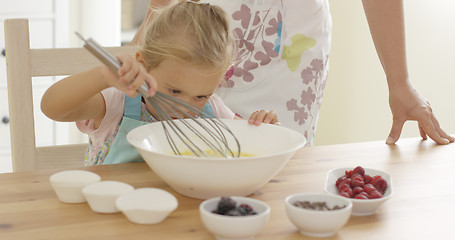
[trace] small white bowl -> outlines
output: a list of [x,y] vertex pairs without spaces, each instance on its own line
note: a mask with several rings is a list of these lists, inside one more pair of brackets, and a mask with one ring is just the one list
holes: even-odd
[[58,172],[52,175],[49,180],[58,198],[61,202],[68,203],[82,203],[87,202],[81,191],[83,187],[100,181],[100,176],[95,173],[89,171],[79,170],[68,170],[64,171]]
[[[384,193],[382,198],[372,199],[359,199],[349,198],[353,204],[352,215],[359,216],[366,216],[375,214],[380,206],[387,200],[392,197],[392,179],[390,175],[382,171],[374,169],[368,168],[364,168],[366,174],[373,176],[380,175],[387,183],[388,187]],[[338,189],[336,186],[336,182],[338,178],[345,175],[345,171],[354,169],[352,168],[339,168],[335,169],[331,169],[327,174],[324,190],[328,193],[334,195],[339,195]]]
[[140,188],[123,194],[117,198],[116,203],[117,208],[132,222],[140,224],[154,224],[162,222],[169,214],[177,208],[178,202],[174,196],[168,192],[157,188]]
[[201,203],[199,207],[200,214],[203,224],[208,230],[210,232],[215,235],[216,239],[220,240],[241,239],[253,239],[266,225],[270,217],[270,207],[264,202],[252,198],[236,196],[230,197],[236,202],[238,207],[241,204],[248,204],[258,214],[245,216],[230,216],[222,215],[212,212],[217,209],[217,207],[221,197],[217,197],[206,200]]
[[[321,193],[299,193],[288,196],[285,200],[285,206],[287,215],[291,222],[299,229],[300,233],[306,235],[314,237],[327,237],[336,234],[347,222],[350,216],[352,208],[352,204],[347,198]],[[340,209],[323,211],[321,210],[307,209],[293,205],[298,201],[308,201],[312,203],[317,202],[325,202],[329,208],[333,208],[335,206],[345,207]]]
[[90,207],[94,212],[103,213],[114,213],[119,212],[115,204],[116,199],[121,195],[125,193],[135,189],[130,185],[122,182],[114,181],[102,181],[87,186],[82,189],[82,192],[86,199]]

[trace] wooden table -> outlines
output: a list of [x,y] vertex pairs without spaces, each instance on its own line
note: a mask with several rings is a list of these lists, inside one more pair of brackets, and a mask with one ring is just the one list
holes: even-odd
[[[272,208],[271,218],[266,227],[256,239],[313,239],[300,234],[287,218],[283,202],[287,195],[300,192],[322,192],[327,171],[332,168],[361,166],[383,170],[392,175],[394,194],[373,216],[359,217],[352,216],[346,226],[336,235],[326,239],[438,239],[454,239],[455,213],[455,144],[444,146],[435,145],[433,141],[421,141],[417,139],[403,139],[393,146],[389,146],[382,142],[372,142],[304,148],[298,151],[278,175],[251,197],[266,201]],[[129,222],[123,214],[100,214],[92,212],[87,204],[66,204],[58,201],[48,180],[50,175],[60,170],[50,170],[0,174],[0,239],[10,240],[17,239],[147,239],[214,239],[203,226],[199,216],[198,207],[202,201],[185,197],[172,190],[164,183],[143,163],[126,164],[88,167],[84,169],[98,173],[105,180],[116,180],[125,182],[137,188],[144,187],[157,187],[169,191],[178,198],[179,206],[164,222],[154,225],[139,225]]]

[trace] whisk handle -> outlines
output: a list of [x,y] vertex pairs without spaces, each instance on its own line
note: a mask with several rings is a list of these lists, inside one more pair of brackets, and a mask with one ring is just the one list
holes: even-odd
[[121,66],[121,62],[114,56],[103,47],[94,40],[92,38],[84,39],[81,34],[80,34],[76,32],[76,34],[83,42],[84,40],[84,47],[90,52],[104,64],[114,73],[117,74],[118,70]]
[[148,93],[148,89],[149,89],[148,85],[144,82],[137,90],[137,92],[138,92],[145,98],[150,98],[149,94]]
[[[117,74],[118,70],[121,66],[121,62],[113,55],[109,52],[103,47],[94,40],[92,38],[84,39],[82,35],[76,31],[76,35],[84,42],[84,47],[98,59],[110,69],[113,73]],[[145,82],[142,86],[137,89],[137,90],[143,97],[148,98],[149,96],[148,91],[149,87]]]

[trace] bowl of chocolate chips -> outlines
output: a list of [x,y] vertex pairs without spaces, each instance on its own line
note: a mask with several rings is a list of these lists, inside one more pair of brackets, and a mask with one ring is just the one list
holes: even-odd
[[215,235],[216,239],[222,239],[226,240],[235,239],[253,239],[264,228],[268,221],[270,216],[270,207],[265,203],[259,200],[247,197],[235,196],[229,197],[216,197],[205,200],[200,204],[199,208],[201,220],[208,231]]
[[320,193],[299,193],[288,196],[285,200],[285,206],[287,215],[290,221],[297,227],[299,232],[302,234],[313,237],[328,237],[337,233],[347,222],[351,214],[352,208],[352,204],[349,199],[339,196]]

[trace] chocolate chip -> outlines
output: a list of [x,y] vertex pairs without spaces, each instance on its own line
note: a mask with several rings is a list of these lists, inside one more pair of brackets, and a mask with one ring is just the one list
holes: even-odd
[[319,202],[301,201],[297,201],[293,203],[294,206],[306,209],[322,211],[329,211],[341,209],[345,207],[347,206],[340,206],[336,205],[332,208],[328,207],[326,202]]

